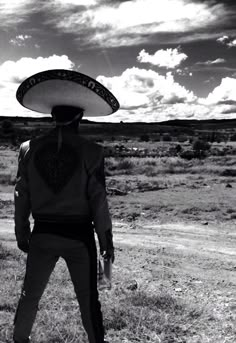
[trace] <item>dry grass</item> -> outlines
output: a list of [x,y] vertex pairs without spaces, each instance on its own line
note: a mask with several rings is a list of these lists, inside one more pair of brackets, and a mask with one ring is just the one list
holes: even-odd
[[178,157],[142,157],[144,158],[135,157],[117,158],[111,157],[106,159],[106,172],[107,176],[128,175],[138,175],[155,176],[169,174],[187,174],[210,175],[221,175],[227,169],[236,170],[234,167],[236,162],[236,156],[225,156],[223,161],[221,157],[210,157],[203,160],[195,159],[188,161]]
[[[235,326],[235,262],[233,255],[223,260],[224,254],[204,253],[196,240],[196,251],[189,251],[178,246],[166,247],[162,249],[159,245],[154,249],[120,244],[116,244],[116,261],[114,267],[114,286],[110,292],[101,292],[100,296],[108,340],[113,343],[234,343],[236,335]],[[127,196],[110,196],[109,201],[114,220],[127,223],[131,220],[132,233],[137,234],[144,223],[179,222],[188,223],[194,221],[215,223],[216,233],[220,232],[221,236],[220,243],[222,248],[232,244],[226,231],[227,223],[232,223],[231,232],[235,229],[235,188],[236,184],[234,175],[220,176],[224,170],[235,167],[235,155],[229,154],[224,156],[211,156],[202,161],[196,160],[186,161],[178,157],[110,158],[106,159],[107,181],[108,187],[116,187],[127,192]],[[57,265],[40,304],[40,308],[32,334],[33,342],[44,343],[86,343],[86,336],[82,327],[77,303],[67,269],[62,260]],[[1,237],[0,254],[0,343],[11,343],[12,323],[24,275],[26,257],[12,246],[13,236]],[[10,194],[13,188],[6,179],[5,185],[1,186],[0,216],[12,217],[13,209]],[[15,176],[17,156],[15,152],[6,152],[2,161],[2,171]],[[164,243],[168,239],[174,241],[176,235],[163,237],[159,231],[158,236]],[[155,144],[139,143],[140,147],[145,144],[153,149]],[[210,242],[205,225],[206,245]],[[130,287],[134,281],[138,284],[137,290]],[[225,187],[230,181],[232,189]],[[213,235],[212,247],[217,239]],[[186,233],[182,233],[183,242],[186,238]],[[225,148],[222,143],[217,149]],[[219,228],[219,223],[225,224]]]
[[[220,343],[224,342],[233,343],[236,332],[233,323],[235,317],[227,306],[225,302],[229,303],[230,298],[227,298],[231,286],[223,282],[215,273],[218,267],[215,260],[213,265],[209,259],[207,265],[202,257],[196,263],[194,255],[186,256],[178,251],[173,250],[168,251],[134,248],[132,250],[125,246],[117,246],[116,261],[114,268],[114,288],[109,292],[101,292],[100,296],[104,318],[104,322],[108,339],[113,343],[129,342],[156,343],[184,342],[189,343]],[[44,343],[65,343],[87,342],[82,326],[78,308],[73,289],[65,263],[61,260],[56,266],[42,300],[32,335],[33,342]],[[11,343],[12,323],[21,285],[23,280],[25,260],[24,255],[1,244],[1,270],[0,343]],[[181,269],[184,265],[186,257],[191,260],[193,271]],[[199,268],[203,266],[210,274],[203,276]],[[133,290],[129,287],[135,279],[137,283],[137,289]],[[229,268],[228,263],[222,268]]]

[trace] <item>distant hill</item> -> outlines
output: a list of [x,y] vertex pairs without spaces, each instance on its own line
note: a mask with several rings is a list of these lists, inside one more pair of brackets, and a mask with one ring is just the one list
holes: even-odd
[[[90,138],[97,140],[120,140],[125,139],[158,140],[164,138],[168,135],[175,138],[181,137],[183,139],[187,136],[188,138],[201,137],[211,140],[218,138],[218,140],[227,140],[228,138],[236,135],[236,119],[226,119],[218,120],[214,119],[206,120],[173,120],[161,122],[149,123],[143,123],[139,122],[133,123],[127,123],[123,122],[117,123],[109,123],[95,122],[85,119],[83,119],[80,128],[80,132]],[[49,130],[53,127],[53,120],[51,116],[45,117],[12,117],[0,116],[0,137],[4,140],[8,135],[4,134],[3,125],[4,123],[9,122],[13,129],[18,142],[19,141],[31,138],[42,134]]]
[[215,129],[220,128],[218,129],[227,128],[236,128],[236,119],[218,119],[220,120],[214,119],[209,119],[207,120],[175,120],[165,121],[158,123],[161,125],[180,126],[200,128],[213,128]]
[[[53,120],[51,116],[35,117],[26,117],[14,116],[16,117],[10,116],[0,116],[0,122],[5,121],[3,120],[8,120],[13,122],[14,123],[19,123],[30,122],[34,123],[41,122],[49,123],[53,122]],[[82,122],[88,123],[92,123],[94,122],[84,119],[83,118]]]
[[[82,124],[92,125],[107,126],[115,126],[119,125],[126,126],[138,126],[142,125],[149,126],[155,126],[159,125],[163,126],[188,127],[203,128],[203,126],[208,128],[212,127],[221,129],[222,127],[227,128],[236,128],[236,118],[234,119],[220,119],[192,120],[178,120],[178,119],[160,122],[137,122],[127,123],[123,122],[117,123],[99,122],[95,122],[90,120],[84,119],[82,120]],[[46,123],[52,123],[53,121],[51,116],[44,117],[46,116],[40,117],[22,117],[18,116],[14,117],[10,116],[0,116],[0,123],[5,120],[13,121],[11,122],[16,123],[22,123],[26,122],[31,123],[39,123],[37,122]]]

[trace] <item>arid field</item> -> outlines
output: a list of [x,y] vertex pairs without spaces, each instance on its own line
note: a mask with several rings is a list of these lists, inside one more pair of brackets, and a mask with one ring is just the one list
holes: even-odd
[[[108,198],[113,221],[116,258],[113,268],[113,287],[111,291],[99,291],[101,300],[107,339],[112,343],[236,343],[236,144],[232,142],[213,142],[204,157],[187,159],[180,156],[180,151],[174,151],[177,142],[146,142],[138,140],[123,141],[101,142],[105,147],[111,148],[112,152],[107,151],[105,163]],[[0,343],[11,343],[13,319],[25,271],[25,255],[17,250],[14,236],[13,213],[13,193],[17,164],[17,147],[9,147],[3,144],[0,148],[0,280]],[[64,261],[59,261],[41,301],[39,310],[32,334],[32,342],[43,343],[86,343],[86,337],[82,327],[78,307],[75,296]],[[180,143],[182,150],[190,150],[190,143]],[[128,151],[120,146],[129,147]]]

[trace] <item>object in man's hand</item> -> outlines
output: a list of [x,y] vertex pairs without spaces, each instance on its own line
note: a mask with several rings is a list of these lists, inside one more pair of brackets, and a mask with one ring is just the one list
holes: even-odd
[[112,263],[111,259],[109,259],[99,258],[98,269],[98,288],[99,290],[103,290],[105,289],[110,290],[112,287]]

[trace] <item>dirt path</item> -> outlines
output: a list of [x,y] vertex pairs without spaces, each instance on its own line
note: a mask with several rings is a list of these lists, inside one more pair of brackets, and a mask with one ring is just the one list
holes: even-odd
[[115,223],[114,235],[115,241],[124,244],[154,248],[170,248],[189,251],[196,254],[212,254],[231,259],[235,259],[236,264],[236,229],[232,226],[225,227],[219,224],[219,227],[197,224],[172,223],[170,224],[159,224],[152,223],[141,226],[134,230],[129,229],[127,225],[119,223]]
[[[141,225],[139,224],[132,228],[129,224],[121,222],[114,222],[114,242],[126,245],[157,249],[170,248],[175,250],[179,250],[203,255],[208,254],[216,256],[221,259],[234,260],[236,266],[236,230],[234,225],[219,224],[219,226],[195,224],[176,223],[164,224],[148,223]],[[10,233],[14,238],[14,225],[12,220],[8,219],[0,219],[0,236],[9,236]]]

